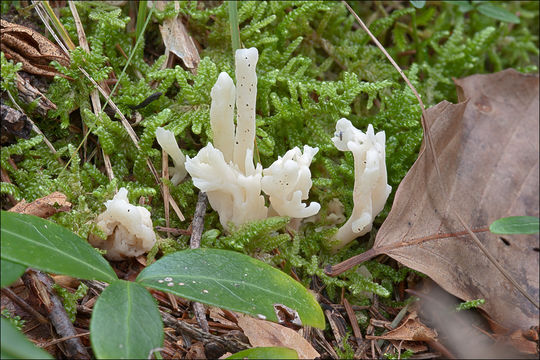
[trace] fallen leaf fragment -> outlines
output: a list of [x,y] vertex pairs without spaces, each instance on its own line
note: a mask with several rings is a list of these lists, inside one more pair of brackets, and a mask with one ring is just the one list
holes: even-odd
[[[171,52],[180,58],[188,69],[193,70],[197,69],[200,59],[199,53],[192,38],[188,33],[180,17],[176,17],[169,19],[165,19],[159,28],[166,50],[167,56],[169,56],[169,52]],[[156,1],[154,2],[156,6],[159,10],[163,10],[168,2]]]
[[51,77],[58,76],[67,77],[48,64],[54,60],[64,66],[68,66],[70,62],[69,58],[59,47],[44,36],[34,30],[24,26],[1,20],[0,31],[1,40],[0,45],[7,58],[23,64],[23,70],[30,73]]
[[297,332],[281,325],[264,320],[257,319],[247,315],[242,314],[238,314],[238,326],[240,326],[249,340],[252,346],[257,347],[269,347],[276,346],[285,347],[293,349],[297,352],[300,359],[313,359],[320,356],[320,355],[307,340],[306,340]]
[[11,208],[9,211],[23,214],[34,215],[43,218],[47,218],[59,212],[65,212],[70,210],[72,204],[66,200],[67,196],[59,192],[54,192],[46,196],[38,199],[28,204],[24,199]]
[[366,339],[402,340],[411,341],[433,341],[437,336],[437,332],[431,329],[419,321],[416,312],[411,312],[402,323],[401,325],[385,334],[378,336],[366,335]]
[[538,354],[538,347],[537,342],[529,340],[525,337],[524,331],[520,330],[516,330],[508,337],[508,341],[515,349],[524,354]]
[[234,322],[230,320],[225,317],[225,314],[222,309],[215,307],[209,306],[209,317],[213,320],[222,324],[230,326],[236,326],[238,325]]

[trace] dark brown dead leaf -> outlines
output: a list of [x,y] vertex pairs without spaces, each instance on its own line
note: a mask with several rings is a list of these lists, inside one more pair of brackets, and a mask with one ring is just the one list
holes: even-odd
[[69,211],[71,208],[71,203],[66,200],[67,196],[59,192],[54,192],[44,197],[37,199],[30,203],[28,203],[24,200],[21,201],[9,210],[11,212],[17,212],[17,213],[33,215],[43,218],[47,218],[59,212]]
[[498,218],[514,215],[539,216],[539,97],[538,76],[524,75],[511,69],[490,75],[475,75],[456,81],[460,103],[455,105],[445,101],[427,110],[427,119],[440,166],[442,180],[449,194],[441,194],[432,154],[427,148],[422,150],[417,160],[398,188],[391,212],[379,231],[372,249],[333,268],[329,273],[336,274],[346,267],[384,253],[405,265],[428,275],[447,291],[464,300],[486,299],[482,307],[493,319],[509,329],[526,328],[539,323],[538,309],[518,291],[484,255],[452,213],[459,213],[487,249],[534,300],[539,298],[539,254],[533,249],[539,246],[539,234],[503,236],[506,242],[488,231],[489,224]]
[[320,356],[310,343],[306,340],[296,331],[278,324],[264,320],[257,319],[247,315],[242,314],[238,314],[238,324],[243,330],[245,334],[248,338],[252,346],[257,347],[265,347],[280,346],[293,349],[297,352],[300,359],[313,359]]
[[418,318],[416,312],[411,312],[402,323],[401,325],[385,334],[378,336],[366,335],[366,339],[402,340],[411,341],[429,341],[434,340],[437,336],[437,332],[422,324]]
[[57,71],[52,67],[48,64],[54,60],[64,66],[68,66],[70,62],[69,57],[55,44],[39,33],[27,27],[1,20],[1,49],[5,54],[7,58],[23,64],[23,70],[35,74],[52,77],[57,75],[67,77]]
[[[188,69],[194,71],[196,70],[200,61],[199,53],[192,38],[188,33],[180,17],[176,17],[164,20],[162,25],[159,26],[160,32],[167,52],[171,52],[180,58]],[[158,1],[154,4],[159,10],[164,10],[167,3],[167,1]]]

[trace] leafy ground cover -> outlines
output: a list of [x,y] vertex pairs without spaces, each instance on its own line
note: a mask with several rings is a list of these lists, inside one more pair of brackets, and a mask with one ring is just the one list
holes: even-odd
[[[192,324],[200,317],[184,297],[200,301],[205,300],[179,291],[167,296],[166,285],[150,286],[144,275],[152,273],[150,266],[179,257],[189,248],[194,220],[205,219],[200,243],[203,248],[238,251],[282,270],[316,293],[328,320],[325,330],[302,330],[309,343],[322,357],[394,357],[403,349],[428,357],[444,352],[431,334],[419,339],[381,337],[385,331],[425,326],[407,312],[416,299],[406,293],[425,277],[383,254],[333,278],[324,271],[325,266],[337,264],[380,244],[375,238],[392,205],[396,190],[418,156],[424,133],[417,98],[341,2],[240,2],[236,13],[242,47],[259,49],[257,113],[256,158],[265,168],[292,147],[307,145],[320,148],[311,165],[313,184],[309,199],[322,205],[317,217],[303,223],[295,232],[288,227],[289,219],[277,217],[249,223],[226,234],[211,207],[203,215],[195,213],[199,193],[190,178],[177,185],[162,177],[162,154],[154,136],[158,126],[173,132],[183,152],[192,158],[212,139],[210,124],[210,91],[221,71],[234,75],[233,43],[228,2],[178,2],[156,7],[142,2],[75,2],[71,7],[61,2],[50,4],[64,29],[55,29],[68,50],[69,58],[42,49],[39,56],[14,57],[13,52],[24,51],[29,34],[1,39],[10,49],[2,48],[2,102],[10,111],[19,108],[40,130],[23,134],[3,121],[2,156],[2,208],[7,210],[24,199],[28,204],[57,192],[65,195],[64,202],[52,201],[49,219],[83,238],[103,235],[94,221],[121,186],[129,190],[129,201],[149,209],[159,241],[147,256],[113,264],[106,279],[54,268],[54,261],[42,270],[84,279],[90,292],[73,301],[78,311],[74,325],[84,344],[107,342],[107,336],[86,333],[94,326],[104,330],[108,319],[101,317],[108,299],[117,292],[120,298],[131,291],[144,308],[152,300],[141,285],[150,287],[165,324],[163,357],[214,357],[234,348],[216,344],[232,331],[250,333],[243,321],[231,322],[232,313],[217,315],[209,310],[211,341],[207,342],[194,326],[181,328],[165,314]],[[525,74],[538,73],[538,2],[410,2],[351,2],[351,6],[405,72],[428,109],[444,100],[458,102],[454,79],[513,68]],[[386,161],[392,193],[372,232],[333,255],[329,241],[336,231],[331,204],[334,198],[343,204],[345,217],[351,213],[354,178],[353,155],[339,152],[331,141],[338,118],[346,117],[360,130],[370,124],[386,133]],[[2,19],[46,33],[37,11],[47,12],[48,6],[2,1]],[[57,357],[63,351],[43,329],[29,336]],[[173,31],[184,28],[188,41],[179,44],[163,35],[163,28]],[[94,356],[136,356],[134,352],[121,353],[93,345]],[[55,275],[55,281],[73,293],[80,281]],[[182,213],[170,210],[163,196],[163,182]],[[413,340],[425,348],[402,347],[398,339]],[[26,330],[40,322],[26,313]],[[98,279],[115,284],[99,297],[104,288]],[[12,290],[22,295],[26,287],[19,282]],[[146,321],[158,332],[162,329],[155,319]],[[23,271],[14,256],[15,278]],[[25,273],[23,283],[30,287],[33,278]],[[113,282],[112,269],[118,278],[136,282]],[[3,292],[2,304],[14,301]],[[248,343],[242,336],[229,344]],[[180,334],[188,334],[194,341],[188,343]],[[11,310],[23,314],[19,304]],[[30,87],[40,92],[28,96]],[[93,309],[99,313],[89,323]],[[105,95],[116,105],[106,104]],[[170,273],[156,272],[165,279]],[[152,348],[161,341],[153,338]],[[125,130],[128,122],[134,133]],[[96,92],[96,82],[104,93]],[[32,34],[34,41],[44,41]]]

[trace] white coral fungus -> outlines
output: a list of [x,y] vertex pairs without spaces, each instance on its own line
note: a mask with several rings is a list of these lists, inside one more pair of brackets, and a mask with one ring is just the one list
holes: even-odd
[[391,191],[391,187],[387,183],[387,176],[385,160],[385,135],[384,130],[375,134],[371,123],[365,133],[355,128],[349,120],[342,118],[337,122],[335,135],[332,140],[337,148],[342,151],[351,151],[354,157],[355,181],[353,193],[354,208],[350,218],[338,231],[335,237],[336,241],[332,248],[336,252],[355,238],[365,234],[371,230],[374,218],[382,210]]
[[93,245],[102,249],[107,250],[105,257],[110,260],[121,260],[131,257],[136,257],[150,250],[156,242],[156,238],[153,228],[150,212],[145,208],[141,206],[135,206],[129,203],[127,196],[128,192],[125,188],[121,188],[113,199],[105,202],[106,210],[97,217],[97,225],[104,231],[107,236],[105,240],[93,235],[89,236],[89,242]]
[[309,191],[312,185],[311,174],[309,167],[313,158],[319,149],[305,145],[303,155],[300,149],[296,147],[286,152],[284,156],[279,158],[268,168],[263,171],[264,176],[262,179],[262,189],[269,197],[273,209],[281,216],[287,216],[295,218],[304,218],[315,215],[320,209],[320,205],[314,201],[308,206],[301,201],[307,199]]

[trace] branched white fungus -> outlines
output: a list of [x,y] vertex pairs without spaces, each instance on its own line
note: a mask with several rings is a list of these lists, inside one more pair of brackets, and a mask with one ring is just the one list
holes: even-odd
[[90,234],[89,241],[92,245],[102,249],[107,250],[105,257],[110,260],[122,260],[131,257],[136,257],[150,250],[154,245],[156,241],[156,237],[154,232],[150,213],[146,208],[130,204],[127,197],[128,192],[125,188],[121,188],[113,199],[105,202],[106,210],[97,217],[97,225],[104,231],[107,236],[105,240]]
[[309,167],[314,156],[318,152],[318,148],[313,148],[309,146],[305,145],[303,155],[300,149],[296,147],[288,151],[283,157],[279,157],[271,166],[263,171],[262,186],[262,190],[268,195],[272,208],[281,216],[287,216],[295,218],[304,218],[315,215],[320,209],[320,205],[314,201],[308,206],[301,201],[307,199],[309,191],[312,185],[311,174]]
[[261,187],[262,167],[259,163],[255,169],[252,163],[250,150],[246,156],[246,162],[251,161],[251,170],[249,175],[245,175],[239,171],[237,167],[231,163],[226,163],[221,150],[215,149],[210,142],[206,147],[202,148],[192,160],[187,156],[186,168],[192,177],[194,185],[202,191],[206,192],[211,207],[219,213],[220,222],[225,229],[229,229],[229,222],[239,225],[252,220],[264,219],[267,214],[264,198],[261,194]]
[[[261,194],[262,183],[266,185],[272,206],[281,215],[286,215],[296,218],[303,218],[317,213],[320,207],[318,203],[311,203],[308,207],[300,201],[307,199],[311,183],[311,175],[309,168],[312,159],[318,150],[308,146],[304,147],[304,154],[297,148],[291,150],[265,171],[264,179],[261,164],[253,165],[253,155],[256,129],[255,114],[257,87],[256,66],[258,59],[258,51],[254,48],[237,50],[235,55],[236,73],[236,88],[228,74],[221,73],[211,92],[212,99],[210,117],[213,136],[213,144],[207,144],[193,159],[187,158],[185,166],[192,177],[194,185],[202,191],[206,191],[211,207],[219,213],[221,225],[228,231],[229,222],[238,225],[254,220],[265,219],[268,213],[264,198]],[[234,96],[236,96],[236,107],[237,117],[236,128],[233,122]],[[290,179],[289,185],[280,188],[277,183],[285,178]]]
[[173,167],[169,167],[169,174],[172,175],[171,182],[174,185],[178,185],[184,178],[187,174],[184,164],[185,160],[185,156],[180,149],[176,141],[174,134],[170,131],[160,127],[156,128],[156,138],[159,144],[162,148],[172,159],[175,166]]
[[333,251],[337,251],[356,238],[370,231],[375,217],[384,207],[386,201],[391,191],[391,187],[387,183],[387,177],[385,159],[385,134],[383,130],[375,135],[373,125],[369,125],[366,134],[355,128],[349,120],[342,118],[337,122],[335,135],[332,140],[337,148],[342,151],[351,151],[354,157],[355,181],[353,193],[354,208],[350,218],[338,231],[335,236],[336,242],[332,247]]

